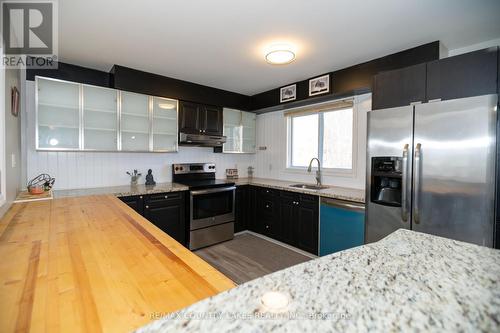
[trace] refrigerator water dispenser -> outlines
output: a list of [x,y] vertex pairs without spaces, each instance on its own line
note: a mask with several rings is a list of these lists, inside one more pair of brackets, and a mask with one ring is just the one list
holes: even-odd
[[375,203],[388,206],[401,207],[402,173],[402,157],[387,156],[382,157],[372,157],[372,170],[371,174],[372,178],[371,196],[370,200]]

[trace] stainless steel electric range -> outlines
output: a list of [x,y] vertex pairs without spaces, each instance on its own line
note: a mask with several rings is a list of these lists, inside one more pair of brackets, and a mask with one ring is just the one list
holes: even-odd
[[189,207],[189,249],[194,250],[234,238],[235,202],[235,183],[216,179],[216,166],[212,163],[191,163],[189,164],[173,164],[172,169],[173,176],[172,181],[178,183],[188,186],[190,194]]

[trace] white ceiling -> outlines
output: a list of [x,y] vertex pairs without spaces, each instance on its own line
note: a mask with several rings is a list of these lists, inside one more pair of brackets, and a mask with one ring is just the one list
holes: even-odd
[[[107,71],[116,64],[250,95],[326,72],[342,68],[435,40],[441,40],[447,48],[452,49],[500,37],[500,0],[492,0],[266,0],[59,0],[59,57],[61,61]],[[264,49],[270,42],[293,42],[297,48],[297,61],[285,66],[271,66],[264,61]]]

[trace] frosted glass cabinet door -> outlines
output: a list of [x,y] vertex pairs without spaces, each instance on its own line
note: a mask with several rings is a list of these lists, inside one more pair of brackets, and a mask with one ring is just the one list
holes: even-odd
[[242,112],[242,152],[247,153],[255,153],[256,143],[256,114],[249,112]]
[[149,99],[147,95],[145,95],[121,91],[121,145],[122,151],[150,151],[149,142],[150,132],[149,128],[150,124],[149,117]]
[[226,137],[226,142],[223,146],[223,152],[230,153],[236,153],[241,152],[242,146],[242,112],[238,110],[224,108],[223,113],[223,118],[224,126],[223,133]]
[[178,122],[177,115],[177,109],[178,105],[177,100],[167,99],[168,98],[153,97],[153,113],[152,118],[153,140],[153,151],[163,151],[172,152],[177,151],[177,126]]
[[117,98],[117,90],[106,88],[93,86],[83,85],[83,115],[84,149],[89,150],[116,151],[118,148],[117,143],[118,125],[117,111],[118,107]]
[[66,82],[41,78],[37,78],[37,112],[38,148],[43,149],[61,149],[78,150],[80,143],[80,100],[79,96],[80,92],[80,86],[78,83]]

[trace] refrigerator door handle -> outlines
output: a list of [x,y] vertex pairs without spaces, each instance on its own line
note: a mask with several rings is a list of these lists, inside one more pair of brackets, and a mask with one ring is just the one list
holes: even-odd
[[402,220],[406,222],[408,220],[408,216],[407,193],[407,184],[408,166],[408,162],[409,144],[405,144],[404,146],[402,160],[403,163],[402,168],[402,195],[401,210]]
[[420,183],[421,169],[420,171],[421,159],[421,143],[417,143],[415,149],[415,155],[414,159],[415,163],[414,186],[414,191],[413,198],[414,196],[413,207],[413,220],[416,224],[420,224],[419,207],[419,199]]

